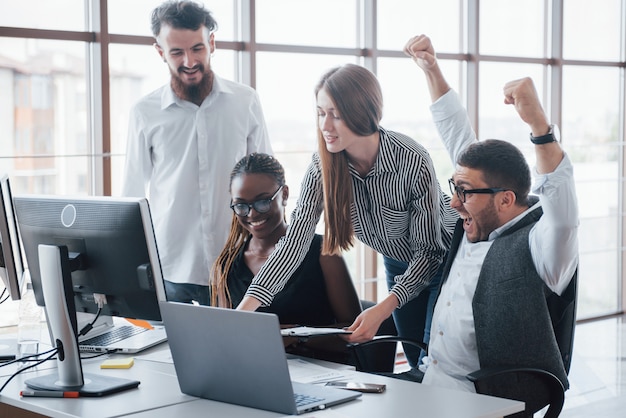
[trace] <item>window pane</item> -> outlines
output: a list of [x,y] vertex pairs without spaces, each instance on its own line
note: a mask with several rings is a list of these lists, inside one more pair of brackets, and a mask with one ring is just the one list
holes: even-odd
[[620,18],[623,14],[620,7],[625,7],[623,1],[617,0],[603,0],[599,2],[594,2],[592,7],[587,0],[570,0],[564,1],[563,9],[564,13],[563,22],[564,33],[563,38],[563,55],[566,59],[618,61],[620,57],[620,44],[623,40],[620,31]]
[[544,0],[509,1],[495,0],[480,0],[479,50],[482,55],[518,56],[525,57],[544,57],[544,51]]
[[297,1],[289,0],[265,0],[256,2],[256,31],[257,42],[264,43],[316,46],[341,47],[357,47],[357,0],[301,0]]
[[0,38],[0,48],[9,59],[1,66],[0,75],[3,91],[0,109],[0,171],[8,171],[15,186],[16,193],[30,193],[86,194],[91,190],[90,160],[87,156],[92,152],[88,126],[87,88],[85,73],[85,45],[81,43],[39,40]]
[[[505,63],[481,63],[479,81],[479,129],[478,136],[480,140],[489,138],[507,140],[519,147],[526,156],[530,163],[534,165],[534,150],[528,138],[529,130],[528,126],[522,121],[512,105],[504,105],[503,87],[507,82],[525,77],[532,78],[540,98],[542,98],[544,89],[543,78],[543,67],[535,64]],[[548,104],[542,103],[546,109]]]
[[401,50],[409,39],[413,36],[424,34],[431,38],[436,51],[441,52],[462,52],[462,44],[460,31],[463,26],[461,22],[461,0],[441,0],[437,1],[423,0],[386,0],[377,2],[378,48],[386,50]]
[[[163,2],[163,0],[108,0],[109,14],[109,33],[148,36],[152,36],[151,25],[151,14],[153,10]],[[235,37],[234,0],[212,0],[203,2],[205,6],[212,14],[218,25],[218,30],[216,34],[216,40],[235,40]]]
[[[39,29],[47,29],[77,31],[86,31],[85,18],[84,0],[33,0],[31,1],[0,1],[0,26],[32,28]],[[62,10],[62,18],[50,18],[53,16],[59,16]]]
[[[305,171],[311,160],[311,154],[317,150],[316,123],[316,106],[314,89],[322,74],[333,67],[350,62],[356,63],[356,57],[300,54],[259,53],[257,59],[257,88],[263,108],[273,149],[277,157],[285,167],[290,189],[290,196],[287,213],[291,212],[299,195],[301,181]],[[276,68],[297,68],[302,69],[286,78],[283,72],[276,71]]]
[[[257,59],[257,88],[263,108],[273,149],[276,157],[285,168],[285,174],[290,193],[286,210],[289,217],[300,194],[301,183],[306,169],[311,161],[312,154],[317,150],[316,123],[316,105],[314,91],[315,86],[323,74],[331,68],[351,62],[356,63],[356,57],[300,54],[292,53],[259,53]],[[276,71],[277,68],[296,68],[300,70],[285,78],[283,71]],[[355,264],[347,261],[351,276],[355,277]],[[321,220],[316,231],[323,234],[323,220]],[[344,253],[346,260],[355,258]]]
[[[579,318],[604,314],[615,311],[618,307],[617,283],[620,278],[617,268],[621,253],[618,216],[620,195],[618,191],[624,187],[620,174],[620,147],[618,137],[618,127],[620,123],[619,106],[619,68],[578,67],[566,66],[563,71],[563,120],[561,130],[565,148],[574,163],[581,222],[579,231],[580,251]],[[589,80],[594,80],[594,89],[579,89]]]
[[[111,150],[112,155],[120,157],[116,167],[112,167],[111,178],[112,196],[121,194],[127,137],[128,123],[128,116],[132,105],[145,95],[170,82],[170,74],[168,66],[163,62],[155,49],[150,45],[124,45],[112,44],[109,49],[110,77]],[[235,80],[235,70],[236,52],[217,49],[211,60],[211,67],[220,77]]]
[[[378,65],[378,76],[383,92],[384,104],[382,126],[388,129],[403,133],[409,136],[425,147],[433,160],[440,184],[445,186],[444,191],[448,190],[447,181],[452,171],[452,165],[433,122],[430,110],[431,99],[424,73],[410,58],[400,59],[380,59]],[[439,60],[443,72],[452,87],[459,93],[459,63],[452,61]]]

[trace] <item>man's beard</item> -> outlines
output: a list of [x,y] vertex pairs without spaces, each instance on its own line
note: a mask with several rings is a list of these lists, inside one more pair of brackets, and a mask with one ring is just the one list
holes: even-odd
[[[199,104],[208,96],[212,89],[213,77],[213,72],[209,69],[205,73],[204,66],[200,66],[200,69],[203,75],[201,79],[197,84],[191,85],[185,84],[177,73],[171,72],[171,85],[174,92],[181,99],[194,103]],[[178,72],[182,72],[180,67]]]

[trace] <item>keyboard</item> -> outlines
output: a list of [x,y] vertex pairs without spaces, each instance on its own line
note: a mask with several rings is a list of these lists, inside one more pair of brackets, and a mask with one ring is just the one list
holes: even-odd
[[294,393],[294,397],[296,404],[298,407],[307,405],[316,402],[321,401],[324,399],[308,395]]
[[122,325],[100,335],[88,339],[81,342],[79,345],[84,346],[106,346],[136,335],[149,330],[145,328],[129,325]]

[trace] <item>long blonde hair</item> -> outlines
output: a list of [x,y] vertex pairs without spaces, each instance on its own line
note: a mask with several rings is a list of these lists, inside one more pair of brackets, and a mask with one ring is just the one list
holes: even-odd
[[[211,305],[229,308],[232,308],[232,303],[227,283],[229,273],[238,255],[250,237],[250,232],[241,226],[235,214],[233,213],[229,235],[220,255],[217,258],[212,267],[210,280],[211,292]],[[252,153],[241,159],[235,166],[231,172],[230,181],[231,186],[234,179],[242,175],[249,174],[265,174],[273,177],[279,186],[285,186],[285,178],[284,169],[280,163],[275,158],[270,155],[262,153]]]
[[[356,135],[367,136],[379,131],[379,124],[382,117],[383,100],[380,85],[375,75],[364,67],[353,64],[347,64],[332,69],[323,75],[315,88],[315,97],[322,89],[330,96],[341,118],[349,129]],[[325,227],[322,254],[337,254],[352,247],[354,240],[354,231],[351,219],[351,207],[353,200],[352,182],[348,167],[348,158],[345,152],[332,153],[327,150],[323,135],[318,123],[317,131],[318,141],[318,149],[321,163],[324,198],[324,217]]]

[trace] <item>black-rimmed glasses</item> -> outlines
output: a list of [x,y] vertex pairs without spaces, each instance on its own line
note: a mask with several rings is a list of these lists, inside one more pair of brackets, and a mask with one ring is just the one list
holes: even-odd
[[511,190],[504,188],[488,188],[468,189],[464,189],[460,187],[455,184],[451,177],[448,181],[450,188],[450,190],[453,195],[455,194],[462,203],[466,203],[466,196],[469,194],[494,194],[499,192]]
[[283,186],[280,186],[277,191],[273,194],[271,198],[258,200],[254,202],[250,203],[242,203],[244,202],[230,204],[230,207],[236,215],[244,217],[248,216],[253,207],[257,213],[265,213],[270,210],[272,201],[277,197]]

